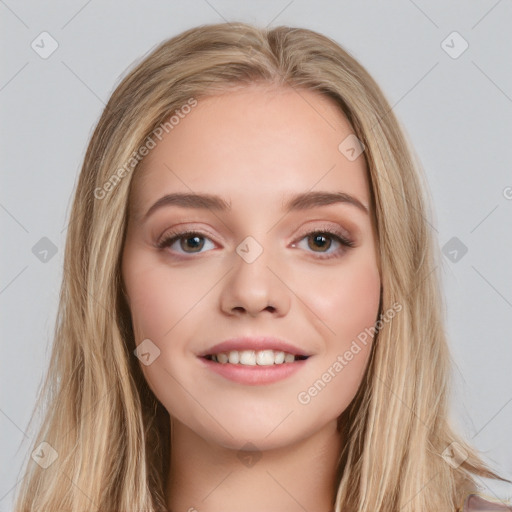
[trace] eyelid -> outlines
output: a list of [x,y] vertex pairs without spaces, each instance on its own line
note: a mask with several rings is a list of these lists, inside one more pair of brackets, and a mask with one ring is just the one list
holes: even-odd
[[349,241],[353,243],[353,238],[349,232],[338,224],[324,222],[320,222],[320,225],[316,224],[312,226],[302,228],[299,235],[301,238],[313,232],[326,232],[340,236],[343,239]]
[[207,237],[215,242],[216,238],[213,234],[203,227],[194,228],[194,226],[190,227],[187,226],[182,228],[178,226],[165,230],[157,239],[155,246],[159,246],[163,243],[170,238],[175,237],[182,237],[188,234],[196,234]]

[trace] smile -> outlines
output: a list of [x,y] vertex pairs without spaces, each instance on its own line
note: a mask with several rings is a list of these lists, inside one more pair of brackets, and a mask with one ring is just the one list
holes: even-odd
[[240,384],[253,386],[271,384],[285,379],[297,372],[306,365],[309,356],[295,355],[281,351],[267,350],[230,350],[232,351],[205,355],[198,358],[204,367],[224,379]]
[[211,361],[223,364],[241,365],[248,366],[266,366],[281,365],[307,359],[309,356],[291,354],[283,351],[266,349],[268,350],[232,350],[228,352],[222,352],[215,354],[206,355],[205,358]]

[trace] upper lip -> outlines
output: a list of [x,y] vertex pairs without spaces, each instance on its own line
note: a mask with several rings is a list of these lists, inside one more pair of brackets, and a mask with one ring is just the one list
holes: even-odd
[[239,351],[246,350],[270,350],[281,351],[292,354],[296,356],[310,356],[311,354],[304,350],[299,348],[288,342],[278,338],[263,336],[254,336],[250,337],[237,337],[226,340],[211,347],[199,354],[199,357],[216,354],[229,352],[233,350]]

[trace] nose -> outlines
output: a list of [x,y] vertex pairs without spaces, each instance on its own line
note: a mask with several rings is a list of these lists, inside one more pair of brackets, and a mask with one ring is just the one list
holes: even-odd
[[276,316],[284,316],[289,312],[292,291],[288,288],[285,272],[275,259],[270,258],[271,251],[264,249],[260,255],[253,261],[242,258],[237,252],[233,256],[233,265],[224,282],[220,298],[220,305],[223,312],[229,315],[248,316],[254,317],[266,311]]

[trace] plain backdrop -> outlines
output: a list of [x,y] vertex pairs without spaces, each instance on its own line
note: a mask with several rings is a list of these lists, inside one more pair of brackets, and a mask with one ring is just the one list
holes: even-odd
[[[512,480],[512,347],[511,343],[512,263],[512,3],[505,1],[428,1],[424,0],[362,1],[293,0],[248,2],[238,0],[128,1],[73,0],[48,2],[0,0],[2,64],[0,74],[1,150],[0,220],[2,228],[0,291],[1,322],[0,471],[0,512],[10,512],[20,468],[36,433],[26,428],[48,362],[62,273],[63,253],[71,197],[89,138],[111,93],[133,64],[160,42],[196,25],[225,21],[246,21],[262,26],[290,25],[311,28],[336,40],[365,66],[381,87],[412,142],[425,171],[435,214],[433,226],[443,255],[441,260],[449,340],[454,362],[453,417],[461,432],[502,475]],[[482,493],[511,499],[512,487],[481,479]]]

